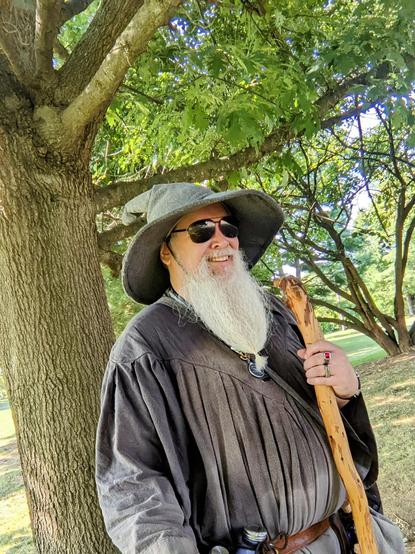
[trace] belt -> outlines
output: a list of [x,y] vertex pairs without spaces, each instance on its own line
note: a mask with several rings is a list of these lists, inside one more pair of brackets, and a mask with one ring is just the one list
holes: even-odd
[[262,554],[270,553],[279,554],[289,554],[294,553],[310,544],[323,534],[330,526],[329,518],[327,518],[322,521],[315,524],[308,528],[293,535],[289,536],[282,534],[278,535],[274,540],[266,541],[262,544]]

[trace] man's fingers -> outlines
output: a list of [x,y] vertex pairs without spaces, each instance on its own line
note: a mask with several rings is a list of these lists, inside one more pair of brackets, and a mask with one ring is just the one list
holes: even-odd
[[307,375],[307,383],[314,386],[315,385],[323,385],[334,386],[339,383],[336,382],[337,380],[335,376],[327,377],[308,377]]
[[[322,366],[326,365],[324,362],[325,359],[324,352],[319,352],[310,357],[306,358],[304,362],[304,368],[307,370],[313,367]],[[328,365],[332,365],[332,363],[330,360]]]
[[338,347],[328,341],[321,340],[323,341],[318,341],[310,345],[305,349],[305,353],[304,358],[307,359],[316,354],[321,353],[325,351],[334,352],[338,352]]
[[[326,374],[326,367],[321,365],[317,366],[316,366],[309,369],[306,369],[306,377],[308,378],[323,377],[327,379]],[[333,368],[329,368],[329,376],[332,377],[335,373],[333,370]]]

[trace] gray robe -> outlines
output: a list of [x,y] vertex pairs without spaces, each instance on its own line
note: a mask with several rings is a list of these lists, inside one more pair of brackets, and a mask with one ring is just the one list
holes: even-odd
[[[260,381],[248,373],[246,362],[198,323],[180,317],[172,300],[165,297],[134,317],[114,346],[104,379],[102,393],[102,407],[97,439],[97,484],[100,502],[109,535],[122,553],[169,554],[187,554],[206,553],[216,544],[232,548],[243,525],[263,525],[273,537],[281,531],[292,535],[334,513],[344,501],[345,492],[336,472],[326,437],[316,405],[313,389],[305,383],[303,365],[296,352],[302,345],[294,322],[283,306],[274,299],[272,332],[265,349],[269,359],[270,380]],[[376,447],[362,397],[350,402],[343,411],[352,451],[357,467],[369,490],[372,503],[379,509],[379,499],[373,486],[377,473]],[[399,532],[385,517],[375,514],[375,529],[381,553],[404,552]],[[301,553],[334,554],[340,552],[335,533],[330,529]]]

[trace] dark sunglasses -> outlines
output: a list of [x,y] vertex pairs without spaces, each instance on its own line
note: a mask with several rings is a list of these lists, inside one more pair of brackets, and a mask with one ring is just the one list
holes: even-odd
[[236,220],[233,216],[225,216],[219,219],[208,219],[198,220],[192,223],[185,229],[178,229],[171,231],[166,240],[167,242],[173,233],[183,232],[187,231],[193,243],[201,243],[206,242],[212,238],[215,233],[217,223],[221,232],[226,238],[234,238],[238,236],[239,232],[238,224]]

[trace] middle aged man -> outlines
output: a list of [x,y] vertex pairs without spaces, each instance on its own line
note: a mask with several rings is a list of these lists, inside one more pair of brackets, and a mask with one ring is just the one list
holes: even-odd
[[127,221],[146,212],[148,223],[138,233],[125,257],[123,275],[125,291],[137,301],[151,305],[132,319],[112,350],[104,381],[97,447],[97,486],[108,533],[122,553],[165,554],[205,554],[215,545],[221,545],[234,553],[243,527],[255,525],[265,528],[271,540],[282,534],[280,553],[296,551],[305,554],[338,554],[346,552],[336,526],[327,520],[344,504],[345,492],[337,474],[316,403],[312,384],[331,384],[343,413],[355,464],[364,481],[373,511],[374,528],[380,554],[401,554],[404,550],[399,530],[378,512],[381,504],[376,490],[377,458],[375,442],[355,372],[342,351],[325,340],[305,349],[292,316],[276,298],[263,292],[247,271],[259,260],[283,221],[280,208],[268,195],[252,190],[215,193],[204,187],[181,183],[157,186],[126,204]]

